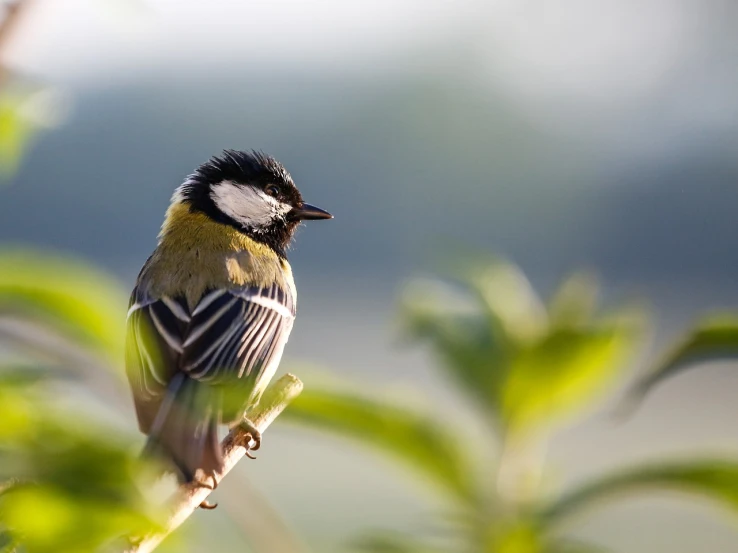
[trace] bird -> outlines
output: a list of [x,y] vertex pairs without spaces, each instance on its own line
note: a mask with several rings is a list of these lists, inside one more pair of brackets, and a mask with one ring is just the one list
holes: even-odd
[[157,246],[142,267],[131,294],[127,318],[125,363],[139,427],[148,439],[143,453],[163,458],[183,482],[212,478],[223,469],[223,458],[217,431],[223,425],[240,425],[248,434],[247,452],[261,447],[261,434],[245,416],[246,409],[255,406],[278,367],[296,315],[296,288],[286,252],[301,221],[331,219],[333,215],[304,201],[290,174],[278,160],[260,151],[225,150],[198,167],[174,191],[160,231]]

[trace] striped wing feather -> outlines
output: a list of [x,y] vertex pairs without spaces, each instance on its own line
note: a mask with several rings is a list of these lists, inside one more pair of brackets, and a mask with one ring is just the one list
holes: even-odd
[[[291,329],[295,313],[294,299],[278,286],[268,288],[248,287],[232,290],[217,290],[206,293],[191,312],[183,298],[147,298],[134,291],[129,312],[128,328],[127,366],[130,379],[135,391],[139,419],[144,431],[152,425],[156,412],[148,412],[147,405],[157,410],[165,389],[175,375],[180,372],[197,381],[217,389],[234,389],[244,406],[259,393],[265,384],[262,380],[278,361]],[[222,413],[226,422],[238,413]]]

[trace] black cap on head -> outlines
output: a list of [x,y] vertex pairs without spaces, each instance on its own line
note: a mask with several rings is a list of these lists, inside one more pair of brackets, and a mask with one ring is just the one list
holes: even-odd
[[188,178],[180,189],[184,199],[195,200],[202,195],[208,195],[210,187],[221,182],[226,181],[263,188],[271,184],[276,184],[280,186],[285,194],[286,200],[296,205],[302,202],[302,198],[291,176],[281,163],[271,156],[254,150],[250,151],[224,150],[221,156],[214,156],[209,160],[198,167]]
[[[221,156],[215,156],[197,168],[178,189],[174,199],[189,204],[192,211],[202,212],[214,220],[234,227],[256,240],[268,245],[283,257],[296,227],[303,220],[333,218],[327,212],[305,203],[291,176],[280,162],[268,155],[257,151],[250,152],[231,150],[225,150]],[[239,195],[250,191],[251,198],[246,202],[250,205],[267,203],[273,211],[273,217],[265,220],[242,217],[234,209],[227,209],[231,202],[242,207],[245,202]],[[229,193],[222,193],[219,198],[217,193],[222,191],[225,182],[230,189]]]

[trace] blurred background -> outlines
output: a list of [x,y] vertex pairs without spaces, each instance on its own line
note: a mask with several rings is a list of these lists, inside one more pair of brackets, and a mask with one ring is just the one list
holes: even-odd
[[[398,347],[393,327],[399,287],[410,275],[431,273],[457,250],[496,252],[516,261],[544,295],[568,272],[582,267],[600,274],[608,299],[646,298],[657,321],[653,349],[688,328],[697,313],[738,307],[738,32],[738,3],[720,0],[528,0],[243,2],[179,0],[31,0],[1,45],[2,64],[23,93],[20,120],[0,120],[0,140],[12,124],[30,130],[1,147],[12,168],[0,189],[0,241],[78,255],[116,275],[127,291],[153,246],[171,193],[196,166],[224,148],[261,149],[283,161],[307,200],[334,213],[334,222],[302,228],[290,256],[300,293],[300,313],[282,365],[285,371],[335,374],[389,395],[427,396],[439,416],[469,417],[468,406],[433,369],[426,351]],[[375,526],[424,532],[423,516],[437,507],[390,464],[335,439],[278,425],[267,434],[259,459],[238,468],[314,551],[337,551],[357,529]],[[607,404],[557,436],[546,455],[557,484],[575,483],[612,467],[658,455],[686,455],[696,451],[738,454],[735,366],[720,364],[666,384],[629,420],[614,420]],[[601,543],[615,552],[738,553],[735,519],[720,516],[701,505],[658,498],[636,500],[587,517],[569,530],[572,535]],[[187,523],[193,551],[204,550],[213,529],[237,544],[238,536],[224,511],[195,513],[208,524]],[[135,431],[133,410],[121,421]]]

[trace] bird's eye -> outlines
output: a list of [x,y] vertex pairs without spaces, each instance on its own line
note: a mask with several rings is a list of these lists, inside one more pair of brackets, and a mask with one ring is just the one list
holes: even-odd
[[269,195],[275,198],[279,196],[280,191],[279,187],[275,185],[271,185],[266,188],[265,192]]

